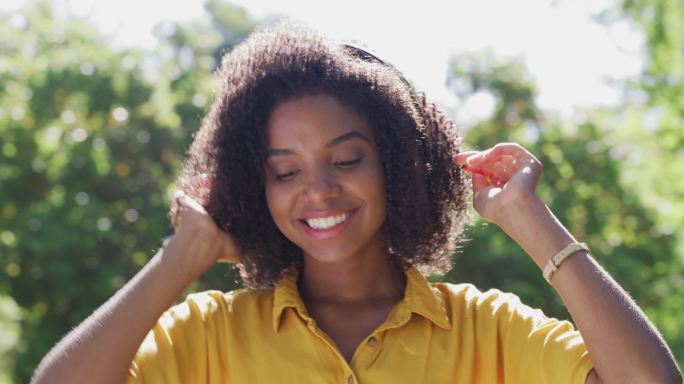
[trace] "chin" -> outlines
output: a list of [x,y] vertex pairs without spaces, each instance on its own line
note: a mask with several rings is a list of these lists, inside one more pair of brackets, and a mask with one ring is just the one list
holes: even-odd
[[311,261],[323,264],[334,264],[343,262],[348,260],[352,258],[352,254],[347,251],[347,252],[332,250],[328,249],[323,251],[319,250],[315,251],[313,250],[310,252],[306,250],[303,250],[304,258],[304,262]]

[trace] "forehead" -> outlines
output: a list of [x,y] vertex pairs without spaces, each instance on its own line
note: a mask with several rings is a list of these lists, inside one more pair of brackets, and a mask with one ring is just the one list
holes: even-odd
[[335,97],[324,94],[302,96],[282,102],[275,107],[267,123],[267,146],[278,146],[299,141],[313,142],[317,140],[324,141],[354,131],[358,131],[372,140],[373,136],[373,131],[368,121],[363,117],[352,107],[341,102]]

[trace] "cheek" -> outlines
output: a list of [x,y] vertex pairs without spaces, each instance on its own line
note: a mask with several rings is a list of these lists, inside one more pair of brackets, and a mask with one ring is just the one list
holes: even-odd
[[368,199],[372,201],[376,215],[379,215],[378,219],[384,222],[387,210],[386,203],[386,192],[384,174],[382,168],[379,164],[371,170],[367,175],[364,183],[361,184],[364,186],[364,194]]
[[387,199],[385,187],[384,183],[380,183],[378,186],[376,191],[377,195],[377,204],[379,205],[380,213],[382,217],[382,222],[384,222],[386,218],[387,212]]
[[289,203],[287,198],[288,194],[283,188],[284,187],[275,186],[271,183],[266,182],[265,193],[267,205],[272,218],[279,230],[284,233],[285,225],[289,220]]

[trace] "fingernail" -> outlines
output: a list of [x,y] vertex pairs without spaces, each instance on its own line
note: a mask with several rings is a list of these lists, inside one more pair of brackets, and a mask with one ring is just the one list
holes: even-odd
[[182,205],[185,203],[185,195],[181,193],[182,194],[178,194],[175,199],[177,204]]

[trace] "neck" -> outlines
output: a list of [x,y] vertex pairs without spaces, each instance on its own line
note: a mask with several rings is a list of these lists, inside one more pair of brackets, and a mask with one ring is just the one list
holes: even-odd
[[324,263],[305,257],[304,263],[299,281],[299,288],[304,301],[357,302],[371,300],[399,300],[403,297],[406,281],[405,275],[395,263],[391,261],[389,253],[383,251],[376,257],[352,258],[338,263]]

